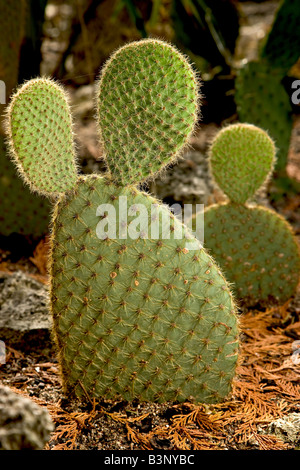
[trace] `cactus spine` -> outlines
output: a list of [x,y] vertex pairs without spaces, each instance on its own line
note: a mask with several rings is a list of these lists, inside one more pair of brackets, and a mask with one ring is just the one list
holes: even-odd
[[[199,86],[189,63],[173,46],[158,40],[146,40],[128,44],[115,53],[105,67],[97,85],[96,101],[99,112],[99,131],[109,169],[106,175],[77,176],[71,144],[69,150],[60,154],[61,168],[66,167],[66,176],[61,184],[61,173],[57,175],[55,151],[52,161],[40,151],[26,160],[26,148],[18,144],[26,126],[29,136],[41,118],[41,110],[35,102],[40,101],[41,83],[36,81],[26,85],[13,97],[10,105],[8,129],[13,157],[22,167],[22,175],[32,180],[31,164],[46,178],[45,168],[49,168],[50,185],[46,188],[40,177],[32,182],[35,190],[46,190],[50,196],[59,194],[53,213],[52,223],[51,284],[51,308],[65,392],[85,400],[87,396],[108,399],[117,398],[163,401],[191,399],[206,402],[221,401],[230,392],[238,358],[238,328],[236,307],[229,286],[213,260],[199,244],[197,249],[187,250],[187,241],[198,243],[168,209],[148,194],[137,189],[137,184],[154,175],[176,157],[194,129],[198,110]],[[62,119],[61,114],[66,102],[59,92],[61,104],[53,106],[53,125],[44,120],[36,144],[40,149],[52,143],[57,125],[69,143],[67,134],[71,135],[70,119]],[[100,234],[99,227],[110,223],[112,213],[117,217],[117,233]],[[145,236],[153,220],[149,207],[156,209],[155,217],[160,217],[156,237]],[[122,236],[136,226],[136,215],[139,210],[143,230],[138,231],[137,236]],[[30,90],[32,104],[25,115],[20,113],[26,94]],[[49,80],[42,82],[51,97],[55,92],[57,85]],[[127,197],[128,219],[124,221],[124,210],[119,210],[123,200]],[[175,237],[179,230],[183,236]],[[169,230],[170,237],[163,236]]]

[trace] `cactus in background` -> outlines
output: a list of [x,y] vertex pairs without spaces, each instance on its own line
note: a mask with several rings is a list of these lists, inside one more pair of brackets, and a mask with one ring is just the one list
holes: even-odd
[[299,31],[300,15],[300,4],[298,0],[282,0],[277,11],[272,27],[265,41],[261,51],[261,57],[267,59],[270,64],[275,68],[280,68],[287,73],[292,66],[298,61],[300,54],[300,35]]
[[187,50],[199,57],[204,58],[213,67],[220,68],[223,72],[228,71],[231,66],[234,53],[239,32],[239,11],[235,2],[231,0],[172,0],[170,9],[171,17],[171,24],[174,30],[176,40]]
[[7,236],[13,233],[17,233],[25,235],[30,235],[36,238],[47,232],[49,221],[49,203],[40,197],[34,197],[18,177],[17,179],[15,169],[9,158],[7,148],[4,141],[4,138],[0,135],[0,229],[0,234]]
[[[59,194],[52,216],[52,242],[50,266],[51,287],[50,294],[55,338],[57,343],[65,393],[85,400],[86,396],[107,399],[117,398],[161,401],[194,399],[199,402],[218,402],[230,393],[238,356],[238,330],[236,308],[229,286],[213,260],[170,210],[148,194],[137,189],[137,185],[147,178],[151,178],[178,155],[194,130],[197,119],[199,86],[191,66],[173,46],[158,40],[144,40],[126,45],[114,54],[104,68],[97,86],[96,98],[99,117],[99,132],[108,168],[107,175],[77,176],[76,169],[71,117],[67,115],[67,102],[60,87],[48,79],[39,79],[26,83],[12,99],[8,112],[8,130],[13,158],[21,174],[31,185],[32,189],[55,197]],[[156,236],[149,232],[154,219],[158,223]],[[137,226],[137,211],[140,230],[134,231]],[[117,225],[111,224],[115,214]],[[186,246],[193,241],[193,250]],[[105,232],[103,225],[110,228]]]
[[27,7],[26,0],[15,1],[11,0],[6,1],[2,0],[1,3],[0,28],[0,79],[4,81],[6,86],[6,98],[9,97],[12,91],[18,82],[19,66],[20,52],[22,40],[25,32],[26,18],[26,13]]
[[209,164],[212,175],[219,186],[232,202],[239,204],[243,204],[255,194],[265,181],[270,174],[274,161],[274,144],[264,131],[249,125],[238,125],[224,128],[214,140],[211,150]]
[[290,226],[285,219],[273,211],[260,206],[247,203],[270,175],[275,156],[275,145],[266,132],[252,125],[246,124],[235,124],[222,129],[213,140],[210,150],[210,162],[212,174],[217,183],[230,200],[224,204],[209,206],[204,213],[205,237],[205,246],[224,272],[227,279],[233,283],[236,296],[244,304],[250,306],[257,304],[284,303],[293,296],[299,283],[300,269],[300,256],[298,244]]
[[[3,135],[2,122],[0,122],[0,235],[8,236],[14,232],[38,238],[47,232],[49,221],[49,202],[42,198],[34,196],[24,185],[21,180],[15,177],[15,170],[8,156],[8,153]],[[9,0],[1,2],[0,31],[0,79],[5,83],[6,93],[6,101],[15,87],[17,86],[19,73],[20,51],[26,28],[28,8],[26,0],[17,1],[13,0]],[[5,105],[0,103],[0,108],[1,120],[5,110]]]
[[300,5],[298,0],[284,0],[280,4],[271,29],[260,49],[258,60],[246,63],[237,71],[236,80],[236,92],[235,97],[239,121],[254,124],[268,132],[274,140],[278,150],[275,170],[277,185],[281,185],[280,178],[285,186],[293,187],[293,183],[287,178],[286,168],[293,124],[292,115],[292,107],[289,96],[284,86],[283,81],[300,56],[300,35],[299,31],[300,13]]
[[288,95],[282,84],[283,72],[264,62],[250,62],[240,69],[235,82],[236,90],[235,96],[238,115],[241,122],[249,122],[265,130],[275,138],[275,143],[278,150],[277,154],[276,171],[284,173],[286,167],[293,123],[292,117],[290,100]]

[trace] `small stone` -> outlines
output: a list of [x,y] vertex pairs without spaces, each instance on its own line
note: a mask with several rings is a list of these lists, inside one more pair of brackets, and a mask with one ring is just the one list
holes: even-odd
[[276,420],[269,424],[268,428],[269,432],[273,433],[284,441],[294,444],[297,442],[300,442],[300,413],[293,412],[288,414],[285,416]]
[[54,425],[47,410],[41,407],[29,399],[12,391],[9,387],[0,385],[0,450],[42,450],[50,437],[50,433],[54,430]]
[[52,341],[50,340],[51,320],[48,304],[48,287],[22,271],[16,271],[11,274],[4,272],[0,272],[0,340],[6,344],[10,344],[16,348],[35,348],[40,346],[43,348],[52,347]]

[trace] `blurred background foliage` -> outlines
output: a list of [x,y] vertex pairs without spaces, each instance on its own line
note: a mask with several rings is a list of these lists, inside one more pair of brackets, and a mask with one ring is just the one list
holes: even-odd
[[[236,1],[230,0],[149,0],[145,1],[129,0],[76,0],[76,2],[56,2],[57,12],[61,8],[61,13],[69,11],[71,16],[69,26],[64,25],[65,35],[68,45],[63,49],[63,41],[56,47],[62,51],[57,56],[56,66],[48,71],[53,75],[72,83],[76,86],[93,82],[98,73],[100,67],[114,49],[129,41],[146,37],[157,37],[171,41],[190,57],[200,71],[206,86],[205,97],[214,100],[202,115],[205,121],[215,120],[219,122],[232,115],[234,108],[233,100],[227,99],[228,90],[232,89],[231,72],[236,43],[239,33],[239,14]],[[45,26],[52,35],[56,31],[54,2],[48,11],[54,15]],[[218,79],[218,87],[214,87],[214,79]]]

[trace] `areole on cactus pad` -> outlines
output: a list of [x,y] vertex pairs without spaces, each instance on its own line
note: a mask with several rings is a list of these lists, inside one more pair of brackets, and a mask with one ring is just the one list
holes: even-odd
[[[70,111],[63,90],[51,80],[37,79],[24,85],[12,98],[8,113],[8,129],[14,161],[25,179],[30,181],[33,190],[57,197],[52,218],[52,242],[50,266],[50,301],[54,334],[57,344],[65,393],[69,396],[109,399],[120,397],[127,400],[137,399],[151,401],[183,401],[188,399],[210,403],[222,400],[230,393],[238,359],[239,332],[236,306],[228,284],[214,261],[168,208],[148,194],[137,189],[140,183],[156,174],[179,155],[195,129],[199,104],[199,83],[187,59],[172,46],[162,41],[149,39],[128,44],[115,53],[104,67],[96,88],[96,103],[100,138],[109,170],[106,175],[77,176],[74,157]],[[143,224],[146,231],[153,221],[152,207],[158,216],[158,232],[154,238],[141,232],[136,236],[125,236],[137,212],[146,209]],[[116,233],[101,237],[99,225],[111,221],[111,214],[115,215]],[[120,221],[120,205],[125,199],[129,208],[127,221]],[[40,105],[47,102],[53,121],[48,122]],[[27,120],[22,113],[22,102],[31,99]],[[192,239],[194,250],[186,248]],[[32,153],[28,159],[28,147]]]

